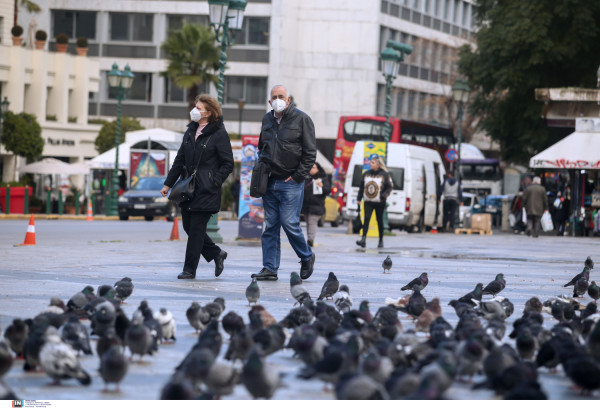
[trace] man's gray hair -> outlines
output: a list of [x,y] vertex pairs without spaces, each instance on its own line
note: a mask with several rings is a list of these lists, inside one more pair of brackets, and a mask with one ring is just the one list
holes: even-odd
[[533,178],[532,183],[535,184],[541,184],[541,178],[537,176]]
[[284,88],[288,97],[290,96],[289,92],[286,86],[279,84],[277,84],[272,87],[269,94],[269,98],[270,98],[272,94],[274,89],[278,87],[280,87]]

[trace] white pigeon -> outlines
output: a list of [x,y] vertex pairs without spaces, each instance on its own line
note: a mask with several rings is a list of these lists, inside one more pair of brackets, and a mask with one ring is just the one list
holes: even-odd
[[176,324],[174,319],[172,313],[165,308],[161,308],[159,311],[154,313],[154,319],[156,319],[162,327],[162,335],[163,339],[159,339],[163,342],[168,343],[172,341],[177,341],[175,336],[176,332]]
[[349,289],[347,285],[341,285],[338,292],[337,291],[333,297],[334,303],[339,311],[343,313],[349,312],[353,304],[352,298],[349,293]]
[[45,334],[45,342],[40,351],[39,357],[41,366],[46,374],[52,378],[55,384],[59,384],[62,379],[76,378],[82,385],[89,385],[91,382],[91,377],[82,367],[73,348],[62,340],[56,328],[50,325]]

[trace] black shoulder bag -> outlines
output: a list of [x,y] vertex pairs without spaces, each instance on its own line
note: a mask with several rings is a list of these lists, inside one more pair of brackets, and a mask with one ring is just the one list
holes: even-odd
[[182,178],[180,177],[171,190],[170,194],[168,198],[177,204],[181,204],[183,202],[192,200],[194,196],[196,185],[196,177],[197,169],[200,163],[202,155],[212,135],[210,135],[207,140],[202,146],[202,150],[199,157],[198,162],[191,175],[187,177]]
[[263,161],[259,161],[254,167],[252,171],[251,181],[250,186],[250,196],[257,198],[263,197],[267,191],[268,180],[270,172],[270,167],[267,163]]

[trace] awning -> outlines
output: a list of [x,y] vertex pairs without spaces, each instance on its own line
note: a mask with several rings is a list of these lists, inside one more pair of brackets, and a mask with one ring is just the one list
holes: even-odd
[[600,126],[598,126],[600,119],[594,118],[577,119],[576,126],[576,131],[530,159],[530,168],[552,168],[575,169],[600,169]]

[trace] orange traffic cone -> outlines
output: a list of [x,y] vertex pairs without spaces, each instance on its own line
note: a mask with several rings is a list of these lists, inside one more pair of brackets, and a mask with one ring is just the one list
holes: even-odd
[[174,219],[173,225],[170,237],[170,240],[179,240],[179,233],[178,224],[178,220],[179,219],[175,218]]
[[24,243],[20,245],[35,245],[35,229],[34,216],[32,213],[31,215],[24,242]]
[[435,234],[437,234],[438,233],[437,226],[433,226],[430,231],[430,233]]
[[87,216],[86,220],[89,221],[93,221],[93,212],[91,200],[88,200],[88,205]]

